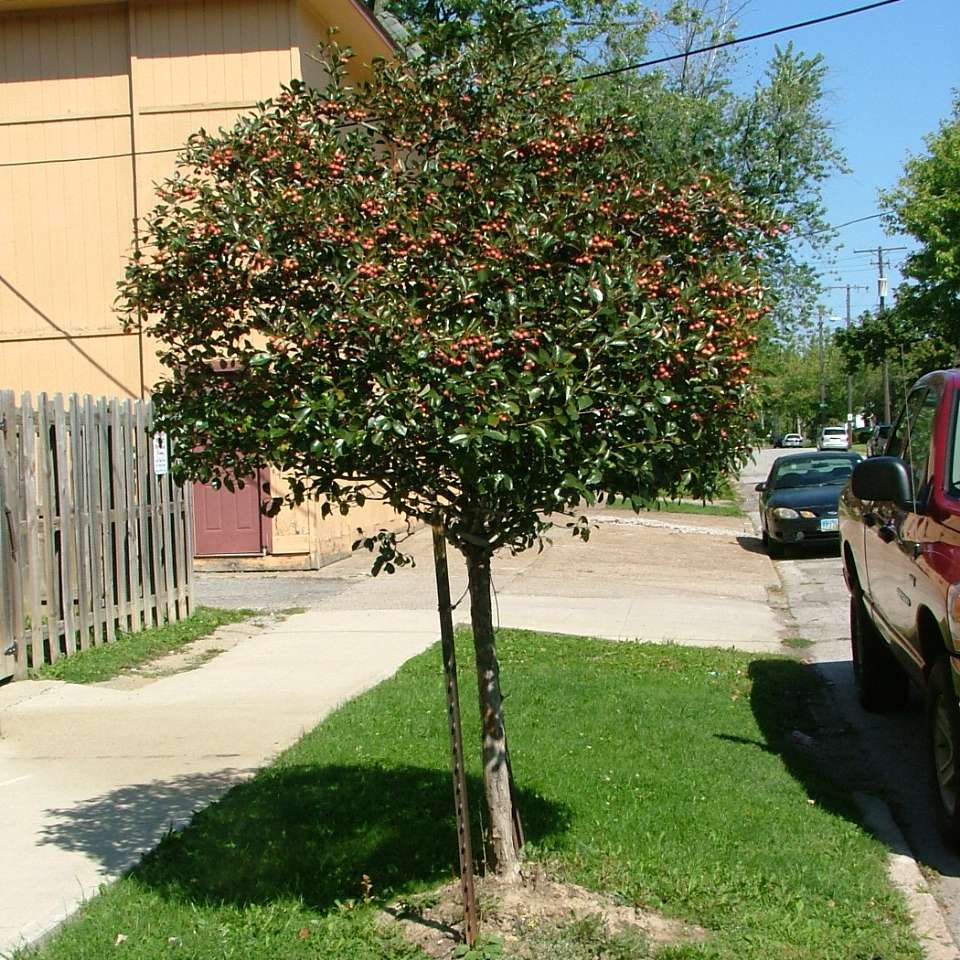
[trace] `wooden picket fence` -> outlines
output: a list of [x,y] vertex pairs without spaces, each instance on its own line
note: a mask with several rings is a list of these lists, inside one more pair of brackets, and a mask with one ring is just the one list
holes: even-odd
[[0,676],[23,678],[41,665],[115,639],[119,632],[128,633],[188,616],[193,606],[193,539],[191,489],[178,486],[164,470],[165,439],[151,436],[152,410],[150,402],[71,396],[67,404],[61,395],[38,394],[35,405],[25,393],[18,407],[13,392],[0,390]]

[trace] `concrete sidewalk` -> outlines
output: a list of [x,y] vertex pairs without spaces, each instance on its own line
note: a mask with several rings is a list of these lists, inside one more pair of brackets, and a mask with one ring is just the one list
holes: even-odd
[[[174,827],[276,755],[340,703],[393,673],[406,659],[429,646],[438,635],[429,531],[420,531],[410,542],[418,567],[375,579],[368,577],[370,555],[353,556],[314,575],[347,582],[306,612],[266,628],[229,626],[241,641],[199,668],[134,687],[118,683],[82,687],[51,681],[14,683],[0,689],[0,955],[43,935]],[[494,561],[499,624],[605,637],[731,646],[753,651],[783,651],[784,622],[767,600],[780,587],[772,566],[742,519],[656,515],[637,519],[629,512],[603,511],[588,545],[556,530],[552,547]],[[233,585],[246,606],[258,606],[257,590],[270,591],[270,578],[229,573],[217,584],[221,594]],[[456,599],[465,589],[466,572],[451,554],[452,593]],[[467,620],[466,601],[456,617]]]

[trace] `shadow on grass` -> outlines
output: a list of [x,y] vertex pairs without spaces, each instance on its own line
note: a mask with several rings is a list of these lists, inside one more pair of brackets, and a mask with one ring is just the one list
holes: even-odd
[[856,781],[856,774],[846,761],[845,748],[829,735],[829,731],[817,729],[818,719],[823,713],[823,678],[814,666],[788,659],[756,660],[749,665],[751,708],[763,736],[763,743],[719,735],[780,757],[793,777],[803,784],[809,798],[824,809],[862,825],[862,816],[850,793],[863,786]]
[[[428,768],[330,765],[273,767],[231,790],[221,801],[199,812],[183,833],[167,833],[158,847],[130,872],[136,880],[171,898],[201,904],[249,904],[291,898],[321,910],[363,894],[364,874],[369,878],[376,896],[388,896],[418,884],[442,881],[457,874],[457,841],[450,774]],[[108,868],[121,869],[144,842],[142,824],[173,797],[186,792],[182,782],[168,781],[117,790],[68,810],[53,811],[60,822],[48,829],[46,842],[98,857]],[[519,789],[518,798],[528,839],[535,840],[566,829],[568,814],[562,807]],[[483,787],[472,777],[468,785],[475,821]],[[475,838],[475,857],[481,847]]]
[[[877,837],[892,852],[914,858],[945,877],[960,877],[960,853],[947,845],[940,832],[929,767],[926,723],[922,697],[914,690],[908,708],[888,714],[864,714],[857,705],[850,661],[808,664],[787,660],[769,660],[750,663],[749,674],[752,680],[751,705],[763,735],[762,742],[720,734],[719,738],[778,756],[813,801]],[[857,711],[852,730],[845,716],[844,699]],[[823,683],[833,685],[832,702],[824,704]],[[863,810],[852,797],[860,793]],[[891,813],[899,829],[890,829]]]

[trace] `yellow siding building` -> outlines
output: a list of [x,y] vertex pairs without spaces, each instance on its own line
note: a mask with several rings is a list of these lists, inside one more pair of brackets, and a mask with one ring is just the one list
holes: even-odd
[[[310,55],[336,26],[339,41],[355,49],[354,71],[394,50],[390,37],[361,0],[109,0],[78,5],[61,0],[0,0],[0,390],[146,397],[161,371],[150,343],[137,333],[124,334],[114,311],[117,284],[135,242],[135,223],[154,202],[154,184],[172,172],[174,156],[195,129],[222,127],[294,78],[322,85],[322,71]],[[260,523],[259,543],[239,552],[277,557],[272,565],[313,566],[349,548],[350,530],[397,521],[391,513],[320,521],[318,509],[306,508]],[[235,506],[225,493],[204,507],[221,523]]]

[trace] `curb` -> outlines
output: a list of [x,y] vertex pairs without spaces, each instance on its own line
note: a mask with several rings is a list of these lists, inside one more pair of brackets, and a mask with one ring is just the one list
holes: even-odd
[[902,833],[896,823],[887,804],[878,797],[862,793],[855,793],[854,798],[862,813],[865,825],[890,851],[888,855],[888,875],[894,885],[905,897],[915,930],[926,958],[930,960],[960,960],[960,952],[948,928],[938,905]]

